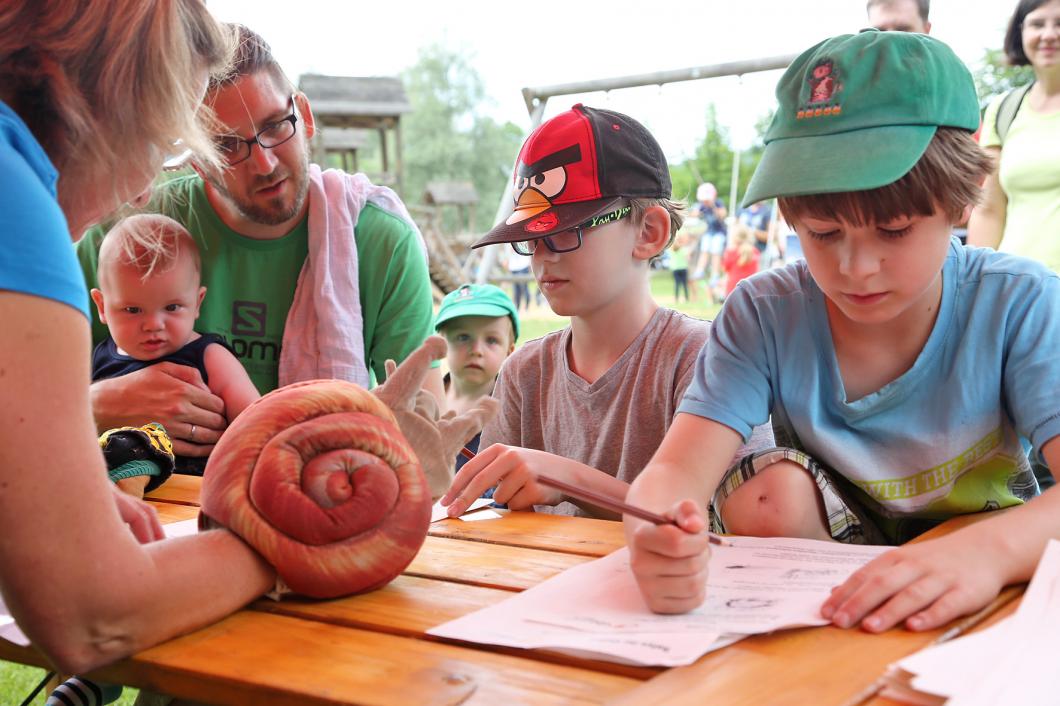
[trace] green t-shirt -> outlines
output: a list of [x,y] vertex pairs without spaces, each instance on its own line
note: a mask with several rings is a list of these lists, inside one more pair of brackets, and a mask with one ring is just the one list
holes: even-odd
[[[202,283],[208,289],[195,330],[224,336],[262,394],[278,387],[278,367],[284,327],[308,248],[307,218],[286,235],[274,240],[258,240],[242,236],[226,226],[208,202],[201,178],[192,175],[175,178],[159,186],[154,200],[158,211],[182,223],[198,241],[202,262]],[[373,380],[385,380],[384,362],[388,357],[400,362],[433,332],[431,287],[426,261],[415,232],[401,219],[368,202],[361,211],[355,228],[365,357]],[[106,229],[100,225],[88,231],[75,247],[89,288],[96,287],[97,254]],[[94,315],[92,329],[94,345],[107,336],[107,328]]]

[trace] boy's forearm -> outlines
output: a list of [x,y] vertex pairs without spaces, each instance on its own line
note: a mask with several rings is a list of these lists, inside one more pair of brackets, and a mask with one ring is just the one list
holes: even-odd
[[[567,459],[562,461],[570,466],[563,473],[564,479],[576,486],[604,496],[621,500],[625,500],[630,487],[627,483],[604,472],[585,464]],[[617,520],[623,519],[620,515],[610,510],[576,498],[569,497],[566,499],[594,517],[602,519]]]

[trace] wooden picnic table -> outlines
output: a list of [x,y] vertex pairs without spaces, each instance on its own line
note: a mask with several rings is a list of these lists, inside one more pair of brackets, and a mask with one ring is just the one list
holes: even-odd
[[[605,555],[625,544],[620,522],[503,511],[502,518],[475,522],[446,520],[433,524],[422,550],[403,574],[382,590],[332,601],[262,599],[218,623],[142,652],[92,673],[95,678],[216,704],[294,705],[353,704],[613,704],[818,705],[890,704],[874,694],[873,685],[889,663],[932,642],[942,630],[920,633],[892,630],[882,635],[825,627],[799,629],[748,638],[703,657],[691,666],[668,669],[634,667],[540,651],[451,642],[424,634],[433,626],[497,603],[568,568]],[[149,496],[165,522],[193,518],[198,512],[199,478],[176,476]],[[0,640],[0,659],[46,666],[40,653]],[[1009,588],[994,604],[999,608],[987,623],[1013,611],[1022,588]],[[963,519],[933,531],[941,534],[965,523]]]

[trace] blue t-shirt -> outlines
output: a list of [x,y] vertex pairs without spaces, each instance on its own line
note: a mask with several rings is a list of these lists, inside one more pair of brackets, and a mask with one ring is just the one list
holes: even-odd
[[1027,436],[1037,449],[1060,432],[1060,401],[1055,388],[1060,372],[1060,277],[1031,260],[963,246],[954,238],[943,267],[943,291],[936,323],[912,368],[880,390],[848,403],[834,349],[823,295],[803,260],[741,282],[727,300],[697,361],[696,374],[678,410],[728,425],[748,439],[752,427],[772,417],[778,441],[804,450],[852,482],[869,512],[879,520],[902,517],[939,518],[1018,504],[1039,492],[1017,437]]
[[702,202],[697,202],[692,208],[693,213],[697,214],[706,225],[708,234],[725,234],[727,229],[724,219],[718,217],[716,210],[725,208],[724,201],[720,198],[716,198],[712,207],[705,206]]
[[88,317],[86,286],[73,247],[66,219],[57,202],[56,185],[58,174],[44,150],[18,115],[0,100],[0,290],[14,291],[55,300],[72,306]]

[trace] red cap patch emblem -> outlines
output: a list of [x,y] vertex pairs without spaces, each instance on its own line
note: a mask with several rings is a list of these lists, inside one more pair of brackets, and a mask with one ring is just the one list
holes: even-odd
[[547,213],[530,221],[524,226],[524,230],[528,232],[535,233],[547,232],[555,228],[558,223],[558,219],[555,213]]

